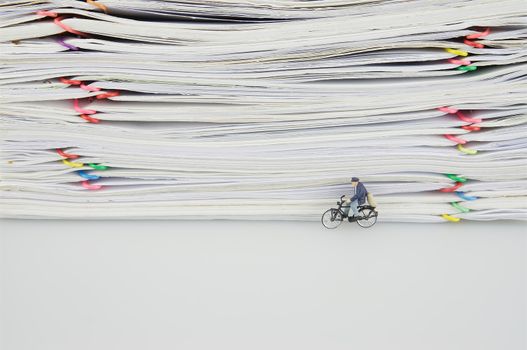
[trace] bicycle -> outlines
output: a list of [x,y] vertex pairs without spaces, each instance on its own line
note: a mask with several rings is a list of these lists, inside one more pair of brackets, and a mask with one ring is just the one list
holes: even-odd
[[[333,208],[329,209],[323,214],[321,219],[322,223],[326,228],[331,229],[338,227],[347,216],[342,209],[342,207],[350,207],[348,206],[343,206],[343,198],[346,196],[344,195],[340,197],[340,201],[337,202],[338,208]],[[377,221],[378,213],[373,206],[369,205],[360,205],[358,207],[359,217],[356,221],[358,225],[364,228],[368,228],[374,225]]]

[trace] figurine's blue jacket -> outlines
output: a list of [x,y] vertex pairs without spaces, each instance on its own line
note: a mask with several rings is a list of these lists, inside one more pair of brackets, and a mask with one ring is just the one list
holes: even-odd
[[351,201],[358,200],[358,205],[360,205],[364,204],[366,196],[367,196],[367,191],[364,185],[360,182],[356,185],[355,194],[351,199]]

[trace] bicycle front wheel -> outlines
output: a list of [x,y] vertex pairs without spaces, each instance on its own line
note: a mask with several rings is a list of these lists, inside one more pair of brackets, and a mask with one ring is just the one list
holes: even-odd
[[323,214],[321,219],[322,223],[325,227],[329,229],[333,229],[339,226],[343,220],[343,218],[342,214],[339,210],[335,209],[329,209]]

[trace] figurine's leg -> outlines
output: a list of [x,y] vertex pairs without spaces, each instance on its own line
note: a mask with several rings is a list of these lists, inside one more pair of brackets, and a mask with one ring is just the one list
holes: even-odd
[[355,200],[351,202],[350,206],[354,216],[357,217],[359,216],[358,209],[358,200]]
[[343,207],[341,208],[344,213],[346,217],[349,216],[350,207]]

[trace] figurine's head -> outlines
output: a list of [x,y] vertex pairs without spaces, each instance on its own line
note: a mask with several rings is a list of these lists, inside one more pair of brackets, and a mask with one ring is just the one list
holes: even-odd
[[353,187],[357,186],[357,185],[359,181],[360,180],[356,177],[352,177],[351,182],[351,183]]

